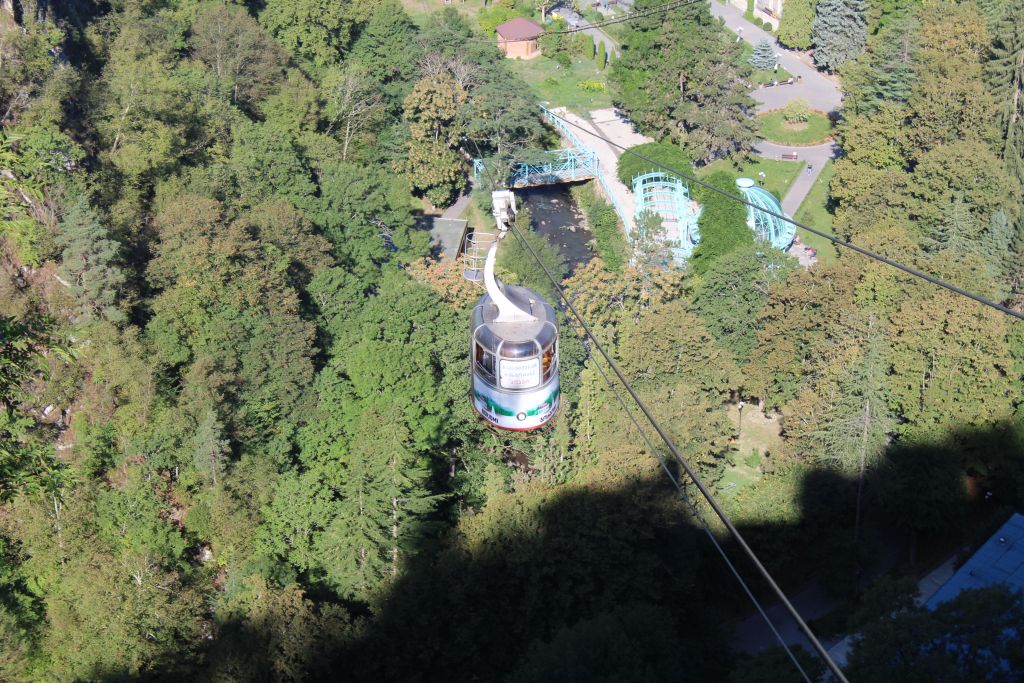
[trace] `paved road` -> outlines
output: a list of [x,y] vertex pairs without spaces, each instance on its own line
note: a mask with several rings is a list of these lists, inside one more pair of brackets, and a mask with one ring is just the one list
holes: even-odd
[[748,43],[755,44],[761,40],[767,39],[773,42],[782,67],[795,77],[801,77],[801,82],[796,84],[755,90],[752,95],[758,102],[758,113],[780,109],[790,100],[800,97],[808,101],[812,108],[828,113],[838,109],[842,99],[841,92],[836,82],[819,72],[803,60],[800,54],[784,48],[777,43],[772,36],[745,19],[742,12],[732,5],[723,5],[716,1],[712,0],[711,11],[713,15],[724,19],[726,27],[735,32],[741,28],[740,36]]
[[[779,57],[780,65],[795,77],[800,75],[801,83],[757,89],[751,94],[758,103],[758,113],[781,109],[789,102],[797,98],[805,99],[813,109],[829,113],[839,110],[842,100],[842,93],[834,80],[822,74],[806,61],[805,55],[784,48],[776,42],[772,36],[745,19],[741,10],[731,4],[725,5],[713,0],[711,4],[712,15],[723,19],[727,28],[738,33],[746,42],[754,44],[764,39],[771,40]],[[790,216],[794,215],[809,193],[827,161],[835,157],[838,148],[831,142],[813,147],[790,147],[762,141],[755,148],[755,152],[766,158],[779,159],[783,153],[796,153],[805,164],[811,164],[812,170],[810,174],[802,172],[794,182],[783,199],[782,208]]]
[[782,201],[783,212],[793,217],[813,187],[827,161],[835,157],[838,149],[834,142],[828,142],[820,145],[809,147],[786,146],[766,141],[761,141],[755,146],[754,151],[761,156],[770,159],[781,159],[783,154],[790,153],[796,153],[802,163],[812,165],[812,173],[801,172],[790,187]]
[[610,36],[599,28],[596,28],[588,25],[582,32],[591,36],[597,41],[605,43],[606,52],[610,54],[614,54],[617,60],[621,55],[618,45],[614,42]]
[[579,14],[567,7],[560,6],[553,9],[566,19],[571,28],[581,27],[585,27],[582,32],[594,38],[594,40],[605,44],[606,52],[610,54],[614,54],[616,58],[621,56],[618,46],[609,35],[599,28],[591,26],[588,21]]
[[445,219],[455,219],[462,218],[471,200],[470,193],[473,190],[470,188],[466,193],[461,195],[455,202],[443,212],[441,217]]
[[[741,653],[755,654],[779,643],[760,614],[755,614],[738,624],[734,632],[733,648]],[[817,584],[812,582],[809,586],[799,593],[790,597],[792,603],[805,621],[819,618],[828,614],[839,606],[839,602],[826,594]],[[814,652],[813,647],[785,608],[780,604],[768,608],[764,610],[788,645],[801,645],[809,652]],[[828,648],[835,644],[839,639],[822,640],[823,645]]]

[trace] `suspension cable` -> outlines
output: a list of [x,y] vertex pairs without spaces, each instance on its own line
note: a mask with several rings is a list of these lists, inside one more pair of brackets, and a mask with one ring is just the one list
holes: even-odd
[[522,236],[518,228],[512,222],[509,227],[524,243],[530,253],[568,308],[579,323],[594,346],[604,358],[615,375],[667,447],[674,458],[683,469],[747,556],[807,637],[816,651],[836,677],[840,683],[850,683],[846,677],[760,560],[710,491],[679,451],[672,440],[637,393],[565,293],[561,286],[534,249]]
[[[811,683],[811,679],[763,607],[726,553],[720,542],[711,530],[704,517],[690,497],[674,472],[668,467],[668,463],[645,430],[599,362],[595,362],[594,365],[644,441],[692,514],[699,522],[705,533],[743,590],[805,681]],[[517,235],[521,242],[525,243],[521,236]]]
[[[501,39],[502,44],[507,43],[529,42],[551,36],[569,35],[584,32],[591,29],[597,29],[608,26],[664,13],[678,8],[707,2],[707,0],[676,0],[651,8],[635,11],[630,13],[593,23],[589,23],[575,28],[553,31],[545,31],[537,36],[530,38],[508,39]],[[494,39],[470,37],[462,38],[463,42],[483,42],[494,44]]]
[[1024,313],[1017,311],[984,296],[965,289],[922,271],[841,239],[828,233],[795,220],[787,215],[755,205],[747,199],[716,187],[692,175],[672,168],[634,151],[553,112],[548,112],[554,117],[569,125],[622,151],[672,174],[710,190],[729,199],[781,220],[830,241],[835,245],[849,249],[869,258],[888,265],[914,277],[921,279],[982,304],[1019,320],[1024,320]]

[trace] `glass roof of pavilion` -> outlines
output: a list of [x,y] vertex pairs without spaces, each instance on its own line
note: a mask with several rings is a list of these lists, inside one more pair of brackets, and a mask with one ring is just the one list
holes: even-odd
[[767,213],[761,209],[788,216],[783,212],[780,202],[767,190],[759,186],[751,178],[738,178],[736,184],[745,199],[759,208],[747,207],[747,224],[756,234],[759,238],[769,241],[773,247],[784,251],[790,246],[794,238],[796,229],[794,225]]

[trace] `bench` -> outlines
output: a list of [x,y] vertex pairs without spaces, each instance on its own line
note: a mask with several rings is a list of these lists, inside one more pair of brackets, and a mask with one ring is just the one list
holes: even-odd
[[784,160],[798,160],[799,158],[798,153],[792,152],[782,153],[781,158]]

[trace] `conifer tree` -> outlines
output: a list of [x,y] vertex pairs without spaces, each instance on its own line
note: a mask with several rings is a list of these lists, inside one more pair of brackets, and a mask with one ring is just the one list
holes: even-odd
[[607,50],[604,42],[602,41],[598,44],[597,55],[597,64],[598,68],[602,70],[606,68],[607,62]]
[[981,7],[988,18],[992,40],[989,56],[985,63],[985,76],[988,87],[994,95],[999,107],[998,124],[1003,143],[1001,154],[1008,170],[1020,181],[1024,183],[1024,4],[1007,0],[990,0]]
[[815,47],[815,64],[834,72],[842,65],[856,58],[863,50],[866,40],[866,22],[867,0],[819,0],[812,28],[812,36]]
[[815,12],[816,0],[788,0],[781,18],[778,33],[778,40],[788,47],[799,50],[804,50],[811,46],[811,33]]
[[116,264],[119,247],[118,243],[110,239],[107,230],[102,226],[84,198],[78,198],[70,207],[62,223],[63,233],[60,240],[63,250],[60,276],[77,302],[72,318],[79,322],[87,322],[101,317],[114,322],[124,320],[124,314],[118,307],[120,289],[125,281],[124,274]]
[[229,441],[224,434],[224,428],[217,415],[216,411],[211,407],[205,411],[196,431],[194,439],[194,463],[197,469],[206,477],[211,480],[214,486],[218,486],[218,480],[223,476],[229,451]]
[[648,273],[654,269],[663,268],[667,266],[671,258],[666,232],[662,217],[653,211],[647,210],[637,217],[632,243],[635,263],[639,270]]
[[343,593],[353,597],[367,598],[382,582],[398,575],[404,552],[414,547],[422,537],[426,526],[422,517],[434,509],[437,501],[427,487],[428,472],[417,460],[406,444],[410,435],[396,410],[381,410],[370,408],[364,412],[352,441],[342,481],[338,489],[340,496],[335,517],[324,535],[322,553],[330,562],[326,569],[328,575]]
[[755,69],[764,70],[770,70],[776,65],[777,61],[773,41],[766,39],[762,39],[755,45],[752,53],[749,62]]

